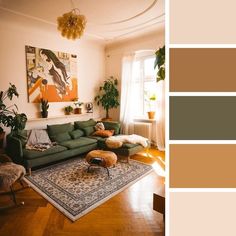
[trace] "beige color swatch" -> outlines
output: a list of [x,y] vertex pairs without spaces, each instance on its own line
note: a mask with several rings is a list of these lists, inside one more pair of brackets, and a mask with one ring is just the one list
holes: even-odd
[[235,220],[236,212],[236,192],[190,192],[171,192],[170,195],[170,206],[169,210],[170,218],[170,232],[169,236],[235,236],[236,234]]
[[236,145],[232,144],[206,144],[208,145],[200,144],[174,144],[170,146],[170,187],[175,188],[236,188],[236,173],[235,169],[236,165]]
[[234,44],[236,41],[236,30],[234,26],[234,23],[236,19],[235,8],[236,10],[236,1],[232,0],[217,1],[213,0],[170,0],[170,43],[174,44],[187,43],[185,44],[205,43],[209,44],[220,43],[230,43]]
[[173,92],[236,92],[236,68],[235,64],[236,60],[236,48],[170,48],[170,91]]

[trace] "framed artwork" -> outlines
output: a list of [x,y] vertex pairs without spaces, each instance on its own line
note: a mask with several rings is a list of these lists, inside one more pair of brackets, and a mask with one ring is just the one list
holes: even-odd
[[32,103],[38,103],[42,97],[50,102],[59,102],[72,101],[76,98],[78,98],[77,68],[77,55],[62,52],[58,52],[40,48],[29,46],[25,46],[26,54],[26,64],[27,74],[28,96],[28,101]]

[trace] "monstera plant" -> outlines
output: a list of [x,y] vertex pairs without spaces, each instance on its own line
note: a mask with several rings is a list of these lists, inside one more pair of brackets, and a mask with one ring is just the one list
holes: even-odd
[[161,80],[164,80],[165,78],[165,46],[162,46],[164,47],[158,49],[155,53],[156,54],[156,58],[154,64],[154,68],[158,67],[157,78],[157,82]]
[[4,127],[9,127],[11,128],[11,132],[17,134],[19,131],[24,129],[27,121],[27,116],[23,113],[18,113],[18,108],[16,104],[8,105],[7,106],[8,102],[7,100],[12,100],[14,96],[17,97],[19,96],[17,89],[15,85],[10,83],[10,84],[9,88],[5,91],[0,91],[0,146],[2,145],[4,137],[5,136]]

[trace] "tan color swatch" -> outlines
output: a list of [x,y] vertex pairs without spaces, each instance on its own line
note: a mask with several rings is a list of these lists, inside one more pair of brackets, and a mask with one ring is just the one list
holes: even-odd
[[173,92],[236,92],[236,48],[170,48],[170,91]]
[[236,145],[232,144],[219,144],[221,145],[213,144],[171,144],[170,147],[170,187],[173,188],[236,188]]
[[170,206],[169,210],[170,218],[170,232],[169,236],[235,236],[236,234],[235,220],[236,208],[236,192],[190,192],[171,192],[170,195]]
[[217,1],[213,0],[170,0],[170,43],[175,44],[199,44],[204,43],[208,44],[223,43],[227,44],[230,43],[234,44],[236,41],[236,31],[234,26],[235,18],[236,1],[232,0]]

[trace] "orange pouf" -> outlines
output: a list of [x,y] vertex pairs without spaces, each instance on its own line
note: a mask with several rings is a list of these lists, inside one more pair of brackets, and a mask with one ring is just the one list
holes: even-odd
[[110,151],[96,150],[92,150],[94,151],[90,151],[86,156],[86,160],[90,165],[92,161],[92,160],[96,158],[100,158],[102,159],[102,163],[98,165],[106,168],[108,167],[115,166],[115,165],[117,161],[117,155],[114,153]]

